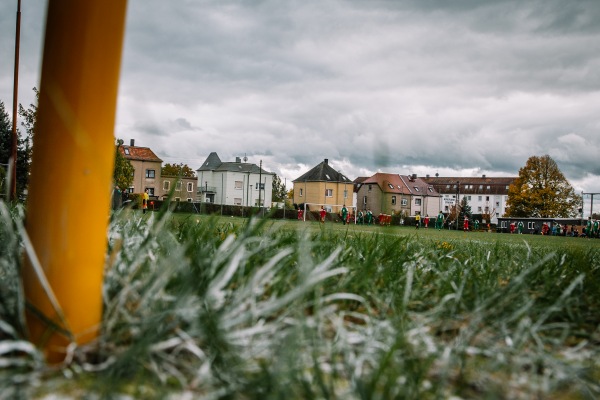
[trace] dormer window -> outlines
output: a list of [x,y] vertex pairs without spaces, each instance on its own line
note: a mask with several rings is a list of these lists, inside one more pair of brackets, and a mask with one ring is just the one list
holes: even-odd
[[431,187],[428,187],[429,192],[433,193],[433,187],[429,186]]
[[130,151],[129,148],[124,148],[124,154],[126,155],[130,155]]
[[388,184],[388,185],[390,189],[394,189],[394,186],[392,184]]
[[418,192],[419,192],[419,188],[418,187],[414,187],[415,191]]
[[326,178],[329,180],[331,180],[330,176],[327,174],[325,174]]

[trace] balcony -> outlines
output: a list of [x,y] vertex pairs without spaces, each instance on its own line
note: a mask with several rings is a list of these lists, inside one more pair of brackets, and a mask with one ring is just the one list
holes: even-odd
[[208,193],[216,193],[217,189],[215,186],[200,186],[199,188],[198,186],[197,194]]

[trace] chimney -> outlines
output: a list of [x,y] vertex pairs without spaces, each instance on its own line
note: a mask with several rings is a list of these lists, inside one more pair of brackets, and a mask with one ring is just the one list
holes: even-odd
[[133,147],[135,146],[135,139],[130,139],[130,146]]
[[428,174],[426,174],[426,178],[430,178],[430,175]]
[[241,158],[240,157],[236,157],[236,163],[241,163]]
[[413,181],[416,180],[417,176],[417,174],[412,174],[412,179]]
[[486,175],[484,174],[483,173],[482,178],[486,178]]
[[328,160],[326,157],[324,160],[324,164],[327,165],[328,165]]

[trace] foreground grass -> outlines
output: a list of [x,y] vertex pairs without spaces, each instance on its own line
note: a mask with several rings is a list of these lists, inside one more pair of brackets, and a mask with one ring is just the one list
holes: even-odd
[[49,367],[23,337],[22,300],[18,283],[20,236],[18,210],[3,209],[1,240],[8,245],[1,251],[0,392],[2,397],[42,398],[50,392],[77,399],[89,393],[110,398],[119,394],[142,398],[344,398],[384,399],[393,398],[593,398],[600,395],[598,355],[600,348],[600,270],[598,241],[564,238],[516,237],[509,235],[389,228],[260,220],[247,220],[154,214],[148,217],[125,213],[115,216],[110,228],[104,292],[105,308],[102,333],[96,343],[71,349],[69,360],[55,369]]

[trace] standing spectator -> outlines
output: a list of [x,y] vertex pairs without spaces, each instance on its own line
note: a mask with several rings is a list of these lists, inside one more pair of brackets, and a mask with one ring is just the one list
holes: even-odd
[[428,227],[429,221],[429,217],[427,213],[424,219],[424,221],[425,229],[429,228]]
[[444,220],[444,216],[441,210],[440,210],[436,218],[436,223],[435,221],[436,227],[436,229],[441,230],[443,227]]
[[323,223],[325,222],[325,218],[327,213],[325,212],[327,211],[325,211],[323,206],[321,206],[320,215],[320,222]]
[[592,233],[592,237],[596,237],[595,238],[599,237],[599,222],[597,219],[593,221]]
[[346,204],[344,204],[341,210],[341,216],[343,224],[344,225],[346,225],[347,220],[348,216],[348,211],[345,205]]
[[519,221],[517,225],[517,228],[518,234],[522,234],[523,233],[524,225],[523,221]]
[[479,220],[475,219],[474,222],[474,230],[477,231],[479,230]]
[[510,226],[510,233],[513,234],[514,234],[516,226],[514,222],[511,221]]
[[592,235],[592,221],[591,217],[588,217],[586,224],[585,232],[587,237],[590,238]]
[[146,187],[142,196],[142,204],[143,214],[145,214],[147,210],[149,197],[148,190]]
[[361,209],[358,213],[357,223],[361,225],[363,224],[364,220],[364,214],[362,210]]
[[469,229],[469,221],[467,216],[465,216],[463,224],[463,229],[466,233]]
[[116,184],[115,187],[113,191],[112,200],[112,209],[115,210],[119,209],[122,205],[122,193],[120,189]]
[[373,215],[370,209],[367,209],[366,216],[367,221],[367,225],[371,225],[373,222]]
[[415,217],[415,219],[416,225],[415,223],[416,229],[419,229],[420,225],[420,217],[421,219],[420,213],[417,213]]

